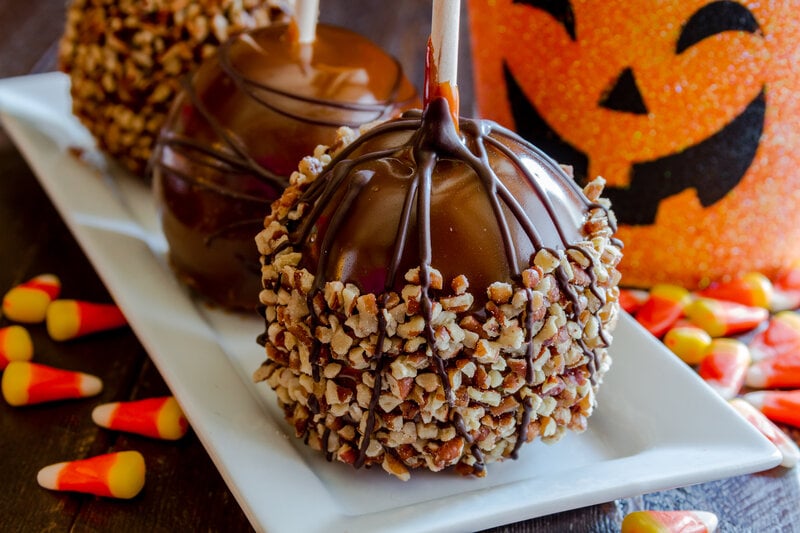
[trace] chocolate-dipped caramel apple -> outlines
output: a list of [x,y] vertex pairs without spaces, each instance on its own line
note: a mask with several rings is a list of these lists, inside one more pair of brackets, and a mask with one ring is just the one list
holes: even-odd
[[417,103],[416,91],[404,75],[399,63],[366,38],[341,28],[318,24],[313,42],[299,43],[296,26],[276,25],[243,34],[226,42],[212,59],[204,63],[179,98],[160,137],[153,162],[154,184],[161,211],[163,229],[170,247],[170,262],[179,277],[203,296],[228,308],[255,309],[260,281],[258,254],[252,238],[260,230],[268,204],[280,195],[299,160],[320,144],[332,144],[337,128],[388,118]]
[[213,54],[219,44],[238,32],[287,20],[293,0],[217,0],[210,2],[190,2],[171,0],[71,0],[67,13],[67,19],[59,50],[59,68],[69,75],[73,112],[94,136],[100,148],[137,175],[143,176],[159,131],[180,88],[180,79],[198,66],[203,59]]
[[452,466],[461,474],[484,475],[486,463],[517,457],[520,446],[538,437],[547,442],[558,440],[567,429],[582,431],[595,406],[596,391],[611,362],[607,350],[617,316],[620,245],[613,237],[615,219],[599,196],[603,181],[595,180],[582,192],[561,167],[519,136],[489,121],[451,118],[456,100],[439,94],[456,94],[434,76],[429,79],[425,111],[409,111],[400,118],[376,126],[305,159],[283,196],[274,204],[256,241],[262,256],[265,332],[260,338],[268,357],[253,377],[272,386],[285,415],[298,437],[330,458],[359,467],[377,465],[404,480],[417,468],[439,471]]

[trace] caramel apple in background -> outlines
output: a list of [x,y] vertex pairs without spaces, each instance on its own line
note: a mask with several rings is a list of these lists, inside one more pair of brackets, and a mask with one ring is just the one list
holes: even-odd
[[404,481],[417,469],[437,472],[452,468],[464,475],[485,476],[487,463],[517,457],[522,444],[538,439],[554,443],[568,430],[583,431],[596,403],[596,392],[611,363],[607,350],[618,314],[619,242],[613,238],[614,221],[600,195],[603,183],[593,182],[583,192],[555,161],[511,131],[492,122],[459,118],[455,68],[458,2],[435,0],[424,108],[363,130],[358,138],[343,137],[327,151],[319,149],[302,162],[289,187],[272,206],[257,240],[262,259],[265,361],[253,377],[273,388],[286,418],[298,438],[328,458],[357,467],[378,466]]
[[800,127],[800,70],[800,17],[794,4],[785,2],[682,0],[582,0],[546,2],[539,0],[469,0],[477,101],[480,115],[514,128],[561,163],[571,165],[580,184],[599,175],[607,180],[606,192],[619,222],[619,237],[625,244],[625,257],[620,266],[625,285],[646,286],[661,282],[677,283],[692,288],[757,270],[771,277],[800,258]]
[[74,113],[95,138],[100,148],[136,175],[143,176],[158,133],[180,88],[180,79],[195,68],[229,37],[246,29],[266,26],[277,21],[286,21],[294,0],[221,0],[194,2],[175,0],[72,0],[68,6],[66,27],[59,47],[59,68],[69,75]]
[[201,66],[179,96],[161,134],[153,161],[154,187],[169,248],[170,263],[180,279],[210,301],[228,308],[255,309],[260,285],[260,268],[253,238],[261,226],[270,203],[280,195],[301,158],[312,152],[317,145],[332,143],[339,126],[354,127],[398,114],[401,110],[418,105],[416,91],[404,75],[400,63],[369,40],[345,29],[319,23],[308,42],[301,42],[296,23],[257,29],[232,38]]

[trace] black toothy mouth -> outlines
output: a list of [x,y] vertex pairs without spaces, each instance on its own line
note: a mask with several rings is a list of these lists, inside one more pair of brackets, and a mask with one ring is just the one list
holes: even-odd
[[[606,187],[604,195],[611,200],[618,223],[630,225],[649,225],[654,223],[661,201],[692,187],[703,207],[708,207],[719,201],[739,184],[754,159],[763,131],[766,107],[765,89],[749,103],[743,112],[712,136],[679,152],[649,161],[637,162],[631,165],[628,187]],[[544,119],[527,97],[505,62],[503,66],[508,96],[517,132],[540,148],[560,163],[572,165],[576,181],[582,184],[586,182],[589,160],[588,155],[561,138]]]

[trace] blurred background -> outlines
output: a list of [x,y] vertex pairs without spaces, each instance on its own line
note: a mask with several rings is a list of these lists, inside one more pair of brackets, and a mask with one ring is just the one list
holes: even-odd
[[[431,9],[431,0],[322,0],[320,8],[321,21],[350,29],[366,36],[398,58],[417,89],[421,91],[424,77],[424,57],[419,54],[421,44],[427,41],[431,26],[418,24],[420,13],[428,13]],[[0,77],[14,76],[55,69],[57,55],[57,38],[63,30],[67,2],[63,0],[0,0]],[[461,39],[461,54],[463,59],[459,65],[459,77],[460,95],[464,114],[471,115],[473,98],[472,87],[472,71],[469,56],[468,26],[466,2],[462,2]],[[334,2],[345,5],[346,9],[325,9],[325,3]],[[31,35],[40,35],[33,47],[28,44],[32,40],[24,37]],[[393,24],[398,30],[386,33],[385,28]]]

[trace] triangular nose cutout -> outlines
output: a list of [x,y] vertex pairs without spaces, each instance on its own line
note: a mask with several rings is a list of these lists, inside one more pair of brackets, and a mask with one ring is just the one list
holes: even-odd
[[646,115],[648,111],[638,87],[636,81],[633,71],[630,67],[626,67],[621,73],[610,89],[605,92],[599,103],[600,106],[612,110],[642,115]]

